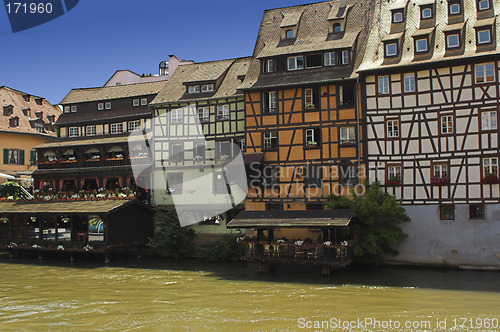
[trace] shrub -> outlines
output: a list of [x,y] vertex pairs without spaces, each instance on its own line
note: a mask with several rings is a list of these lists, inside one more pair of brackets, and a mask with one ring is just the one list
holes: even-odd
[[0,185],[0,198],[8,197],[10,196],[15,197],[13,196],[19,195],[18,194],[20,190],[20,186],[18,183],[9,181]]
[[216,240],[205,244],[198,247],[198,254],[200,258],[205,259],[212,262],[219,261],[239,261],[244,254],[244,245],[237,242],[237,237],[231,235],[227,235],[219,238]]

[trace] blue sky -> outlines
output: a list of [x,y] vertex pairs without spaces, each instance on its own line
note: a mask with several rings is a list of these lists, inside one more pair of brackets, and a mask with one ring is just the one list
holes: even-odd
[[73,88],[102,86],[117,69],[128,69],[138,73],[157,73],[159,62],[166,59],[169,54],[199,62],[247,56],[252,54],[263,11],[267,9],[316,2],[308,0],[265,0],[179,1],[157,0],[128,1],[108,0],[81,0],[75,8],[59,18],[34,28],[13,34],[4,8],[0,8],[0,37],[1,43],[0,84],[45,98],[55,105]]

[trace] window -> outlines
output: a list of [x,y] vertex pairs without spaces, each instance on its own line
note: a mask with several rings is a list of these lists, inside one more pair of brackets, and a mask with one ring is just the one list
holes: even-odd
[[214,84],[206,84],[201,86],[201,91],[204,92],[213,92],[214,90]]
[[311,148],[315,148],[319,147],[320,143],[320,129],[318,128],[309,128],[304,130],[305,143],[306,147]]
[[308,68],[312,68],[321,67],[322,65],[322,58],[321,54],[315,54],[311,55],[307,55],[306,58],[306,67]]
[[398,23],[403,22],[404,19],[403,10],[399,10],[397,11],[393,11],[392,16],[392,23]]
[[200,91],[200,87],[199,85],[195,85],[193,86],[189,86],[188,89],[188,93],[199,93]]
[[286,37],[284,38],[289,39],[294,38],[294,34],[293,30],[290,29],[286,31]]
[[393,57],[398,55],[398,49],[397,44],[396,42],[392,42],[390,43],[386,43],[385,46],[385,57]]
[[24,101],[29,102],[30,102],[30,95],[23,95],[23,97]]
[[483,158],[483,177],[485,177],[491,174],[495,175],[493,176],[498,176],[498,158],[496,157],[486,157],[488,158]]
[[104,103],[98,103],[98,107],[97,107],[99,111],[103,110],[104,108]]
[[3,109],[3,114],[4,116],[8,116],[13,114],[13,106],[9,105],[8,106],[4,106]]
[[389,165],[388,167],[387,165],[387,170],[386,177],[387,175],[386,182],[386,183],[391,184],[401,184],[402,177],[401,166],[397,165]]
[[345,84],[341,85],[338,85],[338,90],[339,106],[343,107],[354,106],[355,102],[355,84]]
[[342,64],[345,65],[349,64],[350,60],[350,51],[348,50],[344,50],[341,52],[342,58]]
[[[20,164],[19,161],[19,150],[9,149],[4,149],[4,154],[5,156],[5,151],[7,151],[7,160],[4,160],[4,163],[7,164],[13,164],[17,165]],[[5,162],[6,161],[8,162]]]
[[482,129],[483,131],[492,130],[496,130],[497,128],[497,111],[483,111],[481,114],[481,123]]
[[288,60],[288,70],[296,70],[303,69],[304,67],[304,63],[303,56],[296,56],[294,57],[289,57]]
[[274,60],[272,59],[267,60],[263,61],[263,72],[266,73],[274,72]]
[[201,107],[199,108],[198,109],[198,114],[200,122],[208,122],[210,116],[209,107]]
[[433,165],[432,172],[433,170],[432,177],[439,178],[444,178],[449,176],[448,165],[447,163],[441,163],[434,163]]
[[70,113],[70,107],[68,106],[64,106],[64,113]]
[[129,121],[127,124],[127,128],[129,132],[130,132],[136,129],[140,129],[140,120],[136,120],[134,121]]
[[181,194],[183,191],[183,173],[181,172],[171,172],[167,173],[167,193],[174,194]]
[[455,218],[455,209],[454,205],[441,205],[440,208],[440,219],[443,220],[454,220]]
[[232,157],[232,143],[229,141],[216,141],[216,158],[220,161],[224,161]]
[[172,143],[170,147],[170,157],[171,161],[176,162],[180,162],[184,160],[185,159],[184,152],[184,144],[182,143]]
[[44,133],[45,131],[44,127],[44,123],[42,122],[35,122],[35,127],[36,131],[40,133]]
[[106,102],[105,105],[105,109],[109,110],[110,108],[111,110],[111,102]]
[[428,7],[423,7],[421,10],[421,19],[428,19],[433,17],[432,8]]
[[96,134],[96,126],[94,125],[90,125],[92,126],[86,126],[86,136],[95,136]]
[[410,73],[408,74],[404,74],[404,92],[407,93],[415,92],[415,75],[414,73]]
[[42,105],[42,101],[44,101],[40,98],[36,98],[35,101],[37,105]]
[[305,109],[315,109],[319,107],[319,89],[315,88],[305,88],[304,91],[304,105]]
[[307,173],[305,179],[307,187],[311,188],[319,188],[321,185],[322,178],[323,174],[322,167],[320,166],[314,166],[310,164],[309,164],[307,168]]
[[194,161],[203,160],[205,159],[205,143],[203,140],[202,142],[198,142],[195,144],[194,157]]
[[461,7],[459,3],[455,2],[450,2],[449,5],[449,15],[459,15],[461,12]]
[[440,117],[440,122],[441,134],[452,134],[454,131],[454,119],[453,115],[444,115]]
[[387,76],[382,76],[378,77],[378,93],[381,94],[389,94],[389,76],[385,75]]
[[134,107],[139,106],[140,102],[139,99],[133,99],[133,105]]
[[230,109],[229,105],[218,105],[217,108],[217,119],[220,120],[226,120],[230,119]]
[[277,132],[275,131],[271,131],[267,132],[264,132],[263,135],[263,149],[267,150],[274,149],[278,147],[278,139]]
[[354,127],[341,127],[340,130],[340,143],[344,145],[347,144],[356,144],[355,129]]
[[263,96],[263,113],[275,113],[277,110],[277,95],[276,91],[269,91],[271,92],[264,93]]
[[344,163],[339,167],[340,169],[339,179],[341,184],[346,185],[353,185],[357,183],[358,182],[357,173],[357,167],[353,165],[349,165]]
[[183,109],[174,109],[170,111],[171,115],[171,124],[175,124],[182,123],[183,121]]
[[77,107],[78,106],[75,105],[71,106],[71,112],[75,113],[76,111],[77,113]]
[[485,64],[481,64],[475,65],[475,81],[476,83],[480,83],[493,82],[495,79],[495,67],[494,63],[489,63]]
[[243,138],[241,139],[236,143],[240,149],[241,152],[245,152],[246,148],[245,139]]
[[471,219],[485,219],[485,209],[484,204],[472,204],[469,206],[470,218]]
[[425,38],[421,38],[415,39],[415,53],[423,53],[428,52],[428,40],[426,36]]
[[[23,108],[22,110],[24,115],[28,117],[31,117],[31,112],[30,108]],[[54,122],[54,120],[49,120],[52,122]],[[53,115],[52,117],[54,117]]]
[[110,130],[111,134],[115,134],[122,133],[123,131],[123,124],[121,123],[115,123],[110,125],[111,129]]
[[399,119],[389,119],[386,121],[387,137],[390,138],[394,138],[399,137]]
[[9,127],[15,127],[19,126],[19,119],[17,117],[9,119]]
[[446,47],[447,49],[451,49],[460,48],[460,34],[458,33],[451,33],[447,35],[446,36]]
[[324,54],[324,60],[325,66],[332,66],[336,65],[336,52],[329,52]]
[[342,29],[340,23],[336,23],[334,24],[333,25],[333,32],[335,33],[342,32]]
[[68,136],[71,137],[77,137],[79,136],[79,132],[78,127],[69,127],[68,130]]
[[490,1],[488,0],[479,0],[477,4],[478,11],[481,11],[490,9]]
[[487,29],[482,28],[484,29],[478,29],[476,32],[476,37],[477,43],[478,45],[487,44],[491,43],[491,28],[485,28]]
[[141,102],[140,100],[141,106],[146,106],[148,102],[147,99],[148,98],[141,98]]

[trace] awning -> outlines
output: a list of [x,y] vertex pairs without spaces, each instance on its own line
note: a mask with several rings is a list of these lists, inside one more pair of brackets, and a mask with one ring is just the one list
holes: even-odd
[[134,199],[135,200],[99,200],[91,201],[87,200],[77,201],[15,201],[11,202],[7,201],[0,202],[0,214],[73,214],[73,215],[78,214],[82,215],[89,214],[109,214],[115,212],[115,211],[131,204],[136,204],[143,205],[140,202]]
[[319,210],[297,211],[244,211],[239,214],[231,221],[227,224],[227,228],[312,228],[335,227],[343,227],[348,226],[355,213],[355,210],[349,209],[338,209],[336,210]]
[[15,179],[15,178],[14,176],[2,173],[0,173],[0,178],[11,179]]

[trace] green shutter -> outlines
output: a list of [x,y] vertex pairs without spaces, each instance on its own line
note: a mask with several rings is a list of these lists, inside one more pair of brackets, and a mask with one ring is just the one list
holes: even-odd
[[24,165],[25,160],[24,156],[25,158],[24,150],[19,150],[19,165]]
[[8,149],[4,149],[3,154],[3,162],[4,164],[8,164]]

